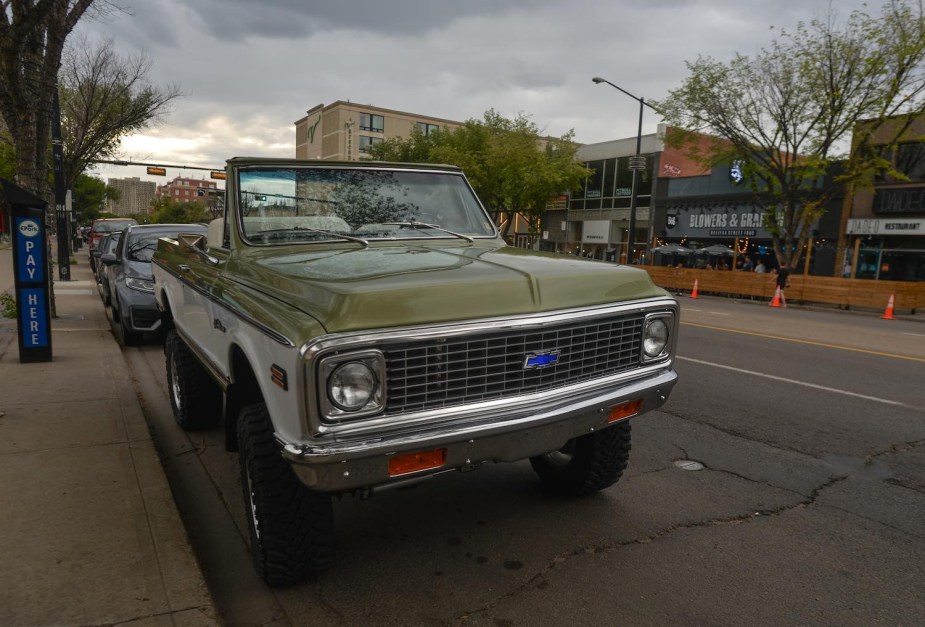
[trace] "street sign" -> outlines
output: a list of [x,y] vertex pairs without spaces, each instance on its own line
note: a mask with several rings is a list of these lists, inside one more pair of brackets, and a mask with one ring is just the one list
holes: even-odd
[[217,171],[211,171],[209,176],[213,179],[225,180],[226,178],[226,174],[225,172]]
[[166,168],[158,167],[147,167],[147,174],[150,175],[162,176],[166,176]]

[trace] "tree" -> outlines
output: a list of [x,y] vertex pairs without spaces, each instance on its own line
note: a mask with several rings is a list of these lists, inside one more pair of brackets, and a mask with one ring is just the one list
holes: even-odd
[[590,171],[574,159],[577,148],[572,130],[559,138],[542,137],[536,124],[522,114],[511,120],[489,109],[482,120],[471,119],[455,130],[444,129],[425,135],[416,129],[408,139],[393,139],[371,147],[371,157],[383,160],[454,164],[462,168],[479,197],[499,225],[506,239],[518,213],[527,220],[531,236],[535,238],[539,234],[548,200],[569,190],[577,189]]
[[16,158],[11,135],[3,123],[2,119],[0,119],[0,177],[12,180],[15,178],[16,168]]
[[118,202],[120,194],[118,190],[105,184],[102,180],[82,174],[77,176],[72,185],[72,200],[78,223],[86,224],[102,216],[108,201]]
[[[891,173],[892,166],[882,155],[899,141],[907,139],[911,122],[925,111],[925,79],[922,72],[925,55],[925,15],[921,1],[890,0],[876,19],[861,11],[854,11],[842,26],[831,9],[825,17],[797,27],[794,32],[785,32],[753,58],[737,54],[729,64],[705,57],[688,63],[689,77],[656,106],[670,125],[678,130],[665,138],[671,145],[686,146],[690,154],[708,166],[742,159],[745,180],[765,214],[766,226],[771,233],[778,264],[794,268],[811,235],[811,225],[824,211],[826,205],[846,189],[850,195],[859,187],[870,186],[877,174]],[[874,149],[874,133],[889,121],[889,138],[880,133]],[[718,141],[697,142],[700,132],[714,135]],[[842,148],[855,131],[850,148]]]
[[16,159],[16,183],[42,197],[50,196],[48,181],[48,153],[53,97],[65,41],[79,20],[95,2],[99,7],[109,4],[104,0],[0,0],[0,114],[10,132]]
[[437,130],[433,130],[426,134],[415,126],[408,138],[391,138],[369,147],[369,155],[375,160],[405,163],[431,163],[430,156],[435,147],[440,144],[448,131],[446,127]]
[[177,85],[160,88],[150,85],[146,79],[152,63],[144,52],[120,58],[114,50],[112,40],[107,39],[93,47],[82,38],[65,49],[60,75],[60,94],[65,183],[68,188],[93,160],[101,158],[108,159],[115,157],[122,137],[137,131],[162,118],[169,110],[171,102],[182,95]]
[[176,202],[167,196],[155,199],[152,203],[153,210],[149,222],[158,224],[207,222],[211,220],[212,216],[202,203],[197,201],[187,202]]

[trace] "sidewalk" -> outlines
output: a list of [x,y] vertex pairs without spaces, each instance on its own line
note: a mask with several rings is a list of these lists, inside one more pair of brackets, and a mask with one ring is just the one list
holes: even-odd
[[[5,625],[218,625],[216,611],[189,543],[119,348],[112,334],[83,250],[77,252],[72,281],[54,284],[58,317],[52,321],[53,362],[20,365],[15,320],[0,318],[0,546],[3,567],[0,571],[0,621]],[[11,249],[0,248],[0,294],[13,288]]]

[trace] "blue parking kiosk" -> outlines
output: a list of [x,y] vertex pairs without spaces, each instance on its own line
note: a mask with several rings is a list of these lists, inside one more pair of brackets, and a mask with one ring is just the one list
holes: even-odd
[[49,278],[46,240],[45,213],[47,203],[26,190],[5,179],[1,180],[7,205],[10,209],[10,218],[17,313],[17,322],[20,363],[52,361],[52,341],[49,298]]

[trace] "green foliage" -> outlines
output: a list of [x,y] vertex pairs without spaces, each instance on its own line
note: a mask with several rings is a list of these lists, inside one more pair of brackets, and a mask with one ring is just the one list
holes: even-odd
[[12,138],[0,119],[0,177],[10,180],[14,180],[16,169],[16,158],[15,149],[12,142]]
[[0,313],[7,318],[15,318],[17,315],[17,305],[14,297],[10,293],[4,292],[0,294]]
[[[925,81],[922,74],[925,57],[925,16],[920,3],[903,0],[890,0],[877,18],[857,10],[841,25],[833,13],[797,27],[794,32],[781,32],[776,40],[753,57],[737,55],[728,63],[702,57],[687,64],[689,75],[682,85],[655,105],[672,128],[665,142],[683,148],[704,165],[718,165],[736,159],[745,160],[745,181],[765,211],[779,264],[794,267],[811,234],[811,225],[847,185],[849,190],[870,185],[876,175],[886,173],[893,167],[882,155],[900,140],[916,139],[909,134],[912,121],[925,112]],[[720,141],[703,141],[700,132],[716,136]]]
[[187,223],[208,222],[213,218],[202,203],[197,201],[187,202],[177,202],[168,197],[157,198],[152,204],[153,211],[147,222],[160,224],[173,223]]
[[552,198],[570,190],[578,189],[590,171],[574,159],[577,148],[572,130],[558,138],[543,137],[529,117],[521,114],[512,120],[490,109],[481,120],[471,119],[455,130],[444,129],[425,135],[416,129],[408,139],[392,139],[373,146],[370,153],[375,159],[391,161],[452,164],[462,168],[479,197],[501,226],[502,232],[506,237],[517,213],[527,218],[532,235],[540,232],[547,202]]
[[443,135],[447,132],[446,128],[425,134],[415,126],[409,138],[392,138],[370,146],[369,156],[374,160],[407,163],[431,163],[431,153],[443,140]]
[[72,199],[79,223],[88,224],[98,217],[113,217],[104,210],[109,200],[116,202],[121,198],[118,190],[107,185],[101,180],[97,178],[81,174],[74,181],[72,187]]

